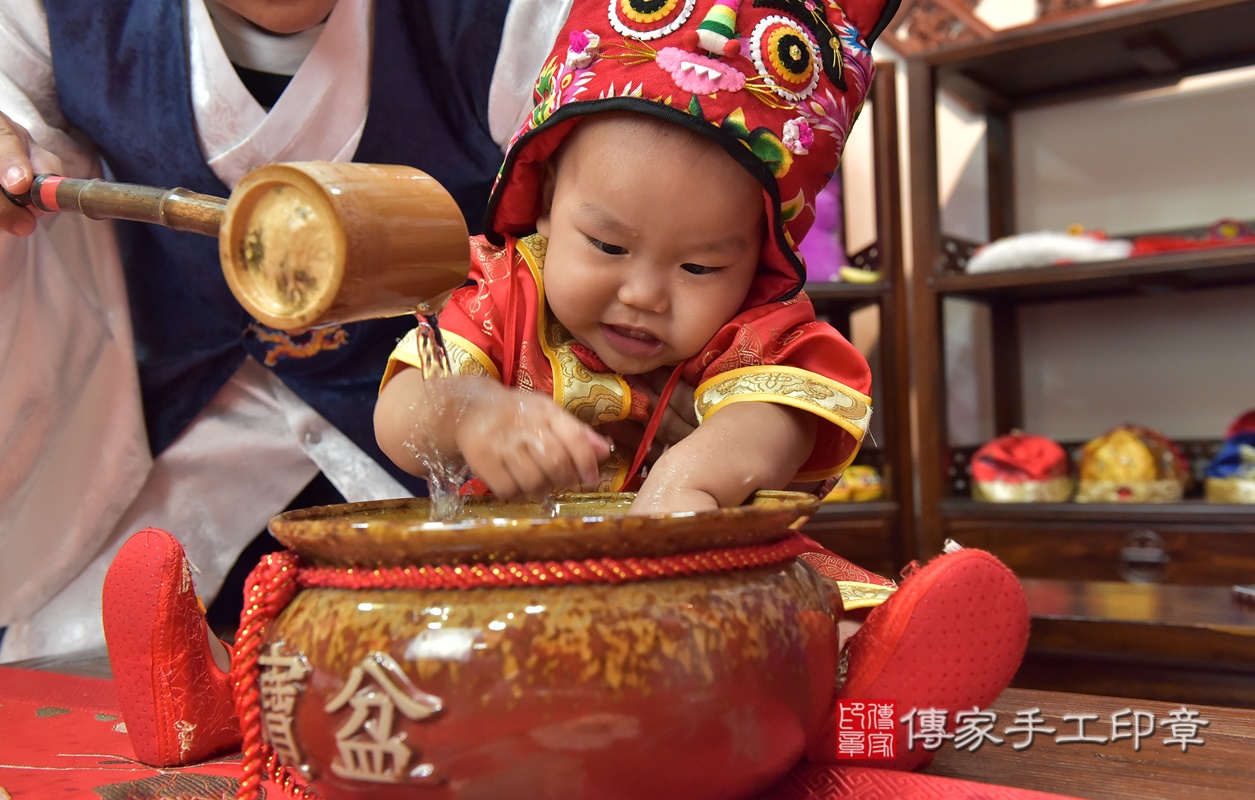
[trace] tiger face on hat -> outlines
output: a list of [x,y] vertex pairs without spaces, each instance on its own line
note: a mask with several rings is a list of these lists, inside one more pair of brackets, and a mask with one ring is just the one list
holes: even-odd
[[763,186],[768,225],[761,266],[746,305],[783,300],[795,295],[805,281],[805,267],[795,248],[815,219],[815,198],[835,173],[849,130],[862,107],[875,71],[869,47],[897,10],[898,0],[577,0],[536,82],[534,110],[512,140],[489,204],[485,229],[490,240],[532,232],[542,211],[545,163],[582,117],[608,111],[636,111],[676,123],[713,139]]

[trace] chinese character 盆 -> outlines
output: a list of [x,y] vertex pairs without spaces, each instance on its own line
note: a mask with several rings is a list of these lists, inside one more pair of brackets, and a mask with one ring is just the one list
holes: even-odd
[[331,766],[332,771],[342,777],[378,782],[395,783],[407,778],[426,780],[433,777],[434,769],[431,764],[421,764],[407,772],[412,750],[404,744],[404,734],[393,734],[396,711],[412,721],[423,720],[441,711],[442,701],[414,686],[398,664],[386,654],[374,652],[353,668],[343,689],[326,703],[325,712],[332,713],[348,705],[353,709],[350,717],[335,733],[340,756]]
[[260,692],[262,708],[262,723],[265,736],[282,762],[295,767],[300,765],[301,757],[292,733],[293,713],[297,697],[304,688],[300,681],[310,673],[308,662],[302,654],[287,656],[282,654],[278,643],[272,643],[267,653],[259,655],[258,662],[261,668],[260,681]]

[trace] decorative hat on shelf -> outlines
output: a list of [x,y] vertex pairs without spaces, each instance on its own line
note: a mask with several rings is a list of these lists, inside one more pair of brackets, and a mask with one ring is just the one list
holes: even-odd
[[823,503],[846,502],[867,502],[880,499],[884,494],[880,476],[875,467],[867,465],[852,465],[846,469],[832,489],[823,499]]
[[1077,227],[1066,231],[1039,231],[1016,234],[998,239],[981,246],[972,254],[964,269],[969,273],[981,273],[1013,269],[1043,267],[1064,264],[1113,260],[1128,258],[1133,252],[1133,244],[1127,239],[1111,239],[1103,231],[1086,231]]
[[972,494],[974,500],[988,502],[1066,502],[1071,495],[1073,483],[1070,477],[1068,456],[1061,446],[1047,437],[1014,431],[1010,434],[995,438],[978,449],[971,460]]
[[1180,500],[1190,479],[1188,464],[1176,446],[1160,433],[1144,426],[1121,425],[1086,443],[1080,456],[1078,489],[1074,499],[1078,502],[1114,502],[1163,503]]
[[1205,496],[1208,501],[1226,503],[1255,503],[1255,408],[1242,415],[1229,426],[1223,446],[1209,463],[1205,471]]

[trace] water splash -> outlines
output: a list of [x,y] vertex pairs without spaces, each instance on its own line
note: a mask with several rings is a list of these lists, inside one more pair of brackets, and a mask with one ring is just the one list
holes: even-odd
[[[430,520],[435,521],[451,521],[461,517],[464,507],[464,499],[458,491],[469,475],[469,469],[458,460],[451,459],[429,447],[420,450],[413,440],[405,442],[406,446],[422,464],[427,474],[430,503]],[[450,374],[450,368],[436,316],[419,312],[417,316],[417,348],[420,366],[425,380],[438,380],[447,378]],[[412,435],[422,435],[417,430]]]

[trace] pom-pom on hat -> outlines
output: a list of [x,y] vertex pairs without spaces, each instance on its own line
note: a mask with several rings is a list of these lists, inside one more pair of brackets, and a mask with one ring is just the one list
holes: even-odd
[[1240,416],[1229,426],[1224,444],[1205,469],[1204,491],[1207,501],[1227,503],[1255,503],[1255,408]]
[[1125,425],[1114,428],[1087,443],[1083,449],[1078,466],[1079,478],[1075,501],[1080,502],[1139,502],[1143,503],[1174,502],[1182,497],[1189,478],[1188,464],[1175,445],[1160,433],[1144,426]]
[[713,139],[763,185],[768,222],[761,267],[746,303],[747,307],[790,298],[801,289],[807,274],[795,247],[813,222],[816,196],[836,171],[849,129],[860,111],[875,71],[869,47],[897,11],[898,0],[652,0],[577,0],[535,84],[535,108],[511,143],[489,203],[485,225],[487,239],[499,244],[505,235],[531,234],[542,211],[545,164],[581,117],[608,111],[635,111],[668,120]]
[[1064,502],[1069,499],[1073,486],[1069,471],[1069,460],[1066,452],[1059,444],[1044,436],[1014,432],[996,438],[981,446],[973,455],[970,467],[971,471],[973,500],[989,502]]

